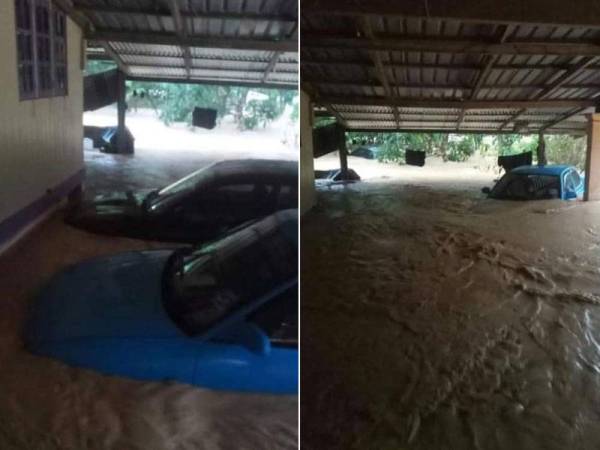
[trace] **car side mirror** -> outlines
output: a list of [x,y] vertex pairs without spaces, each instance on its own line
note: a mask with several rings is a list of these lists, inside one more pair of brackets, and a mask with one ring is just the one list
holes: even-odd
[[243,322],[234,325],[220,334],[221,337],[227,341],[244,347],[253,352],[263,356],[270,354],[271,350],[271,343],[267,334],[259,327],[255,324],[250,322]]
[[487,195],[489,195],[491,193],[491,189],[488,187],[483,187],[481,190],[481,192]]

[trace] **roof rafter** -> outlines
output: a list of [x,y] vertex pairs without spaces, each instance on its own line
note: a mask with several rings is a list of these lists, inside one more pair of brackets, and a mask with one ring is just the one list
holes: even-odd
[[[389,83],[385,69],[382,63],[381,56],[378,51],[371,51],[370,55],[376,71],[377,76],[388,98],[392,99],[396,97]],[[359,20],[359,28],[366,37],[370,40],[376,39],[375,35],[374,35],[370,21],[368,17],[361,17]],[[397,107],[392,107],[393,112],[397,127],[400,128],[400,121],[399,112]]]
[[[584,57],[577,63],[572,66],[562,74],[532,97],[532,99],[537,100],[543,99],[575,77],[579,75],[586,67],[597,62],[599,58],[597,57]],[[525,109],[521,109],[501,125],[500,129],[502,129],[525,113]]]
[[302,46],[308,48],[335,48],[339,49],[348,48],[354,48],[363,50],[424,52],[441,53],[474,54],[507,55],[568,55],[595,56],[600,54],[600,43],[578,40],[573,41],[554,39],[541,40],[521,39],[512,39],[501,43],[485,42],[480,39],[459,39],[418,36],[392,35],[381,35],[374,39],[364,39],[349,34],[343,35],[332,35],[328,33],[310,31],[304,34],[302,38]]
[[138,32],[105,30],[89,31],[85,35],[86,39],[102,42],[122,42],[163,45],[198,47],[232,49],[266,51],[297,52],[297,43],[295,40],[283,39],[279,40],[269,39],[222,38],[207,36],[190,36],[182,37],[169,33],[158,33]]
[[[169,5],[175,26],[176,32],[180,38],[185,39],[188,34],[187,25],[182,16],[179,3],[179,0],[169,0]],[[185,64],[185,68],[188,79],[191,75],[191,54],[189,46],[185,45],[181,45],[181,49],[183,54]]]
[[478,0],[429,0],[425,3],[421,0],[403,0],[401,4],[387,0],[328,0],[326,8],[320,0],[302,0],[302,14],[307,15],[350,16],[381,15],[393,17],[414,17],[438,19],[448,19],[474,23],[495,23],[569,25],[600,27],[600,4],[595,0],[579,0],[575,2],[566,2],[562,0],[503,0],[501,7],[492,7],[489,2]]
[[317,99],[324,103],[343,105],[388,106],[398,106],[408,108],[471,109],[513,109],[528,108],[539,109],[554,108],[587,107],[594,106],[597,101],[586,99],[530,100],[455,100],[433,99],[398,98],[390,99],[386,97],[366,96],[361,97],[357,96],[351,97],[322,96]]
[[[246,21],[250,20],[257,21],[269,21],[289,23],[296,23],[296,18],[286,15],[280,15],[266,14],[247,12],[234,13],[208,12],[193,13],[181,11],[182,18],[199,19],[243,20]],[[86,14],[104,14],[128,16],[137,15],[149,16],[159,18],[168,18],[172,16],[171,11],[165,8],[141,9],[129,7],[118,8],[110,6],[97,5],[91,6],[81,6],[77,5],[73,7],[74,11]]]
[[[476,99],[480,90],[487,79],[495,64],[499,60],[499,55],[484,55],[483,59],[484,63],[482,70],[480,70],[476,76],[471,92],[470,99],[472,100]],[[511,29],[509,25],[500,25],[498,32],[498,43],[502,44],[508,37]],[[456,125],[457,130],[460,129],[464,116],[464,111],[463,109]]]

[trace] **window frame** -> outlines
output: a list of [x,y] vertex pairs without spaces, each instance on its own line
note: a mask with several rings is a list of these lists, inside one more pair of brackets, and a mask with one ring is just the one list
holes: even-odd
[[[16,54],[17,62],[17,76],[19,96],[19,101],[68,96],[68,66],[67,15],[50,0],[15,0],[15,30],[17,50]],[[44,60],[40,60],[40,52],[42,40],[46,40],[44,47],[48,53]],[[29,43],[27,56],[31,56],[31,60],[23,58],[24,41]],[[38,16],[41,9],[45,10],[47,14],[47,23]],[[28,28],[22,27],[22,18],[28,16]],[[47,85],[43,86],[42,70],[46,71]],[[30,70],[31,80],[26,80],[24,70]],[[46,29],[42,30],[40,24],[47,24]]]

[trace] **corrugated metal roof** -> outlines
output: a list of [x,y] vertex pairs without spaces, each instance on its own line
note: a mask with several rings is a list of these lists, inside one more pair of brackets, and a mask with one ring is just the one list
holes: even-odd
[[[313,2],[310,11],[302,16],[301,80],[308,92],[313,96],[317,106],[326,106],[334,110],[349,128],[373,129],[494,130],[505,132],[569,131],[582,132],[585,128],[584,114],[593,110],[592,105],[600,95],[600,34],[599,28],[516,23],[496,23],[402,16],[403,5],[399,3],[394,17],[361,12],[330,14],[325,2],[321,11],[319,3]],[[373,109],[374,105],[390,105],[384,115]],[[536,101],[544,101],[544,106],[534,107]],[[456,103],[456,108],[446,108],[450,102]],[[526,108],[519,105],[522,101],[528,101]],[[562,101],[553,108],[551,101]],[[350,104],[342,103],[340,99],[347,99]]]
[[92,47],[103,46],[104,52],[93,51],[93,58],[111,57],[131,77],[137,77],[195,81],[236,84],[254,83],[258,86],[296,88],[298,81],[298,63],[297,42],[298,17],[297,0],[237,0],[221,1],[189,0],[182,2],[163,0],[138,0],[134,2],[123,0],[74,0],[69,14],[83,27]]

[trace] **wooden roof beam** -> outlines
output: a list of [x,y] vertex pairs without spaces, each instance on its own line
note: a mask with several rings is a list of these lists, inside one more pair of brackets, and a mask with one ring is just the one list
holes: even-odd
[[413,17],[437,19],[444,19],[477,23],[538,24],[600,27],[600,4],[595,0],[579,0],[575,2],[566,2],[562,0],[505,0],[501,2],[493,2],[477,0],[429,0],[425,2],[421,0],[404,0],[400,3],[387,0],[329,0],[325,3],[320,0],[302,0],[302,14],[306,15],[349,16],[367,16],[372,15],[396,17]]
[[[86,14],[80,12],[75,9],[71,0],[54,0],[54,3],[80,27],[84,34],[95,32],[95,26]],[[108,42],[100,42],[101,47],[103,48],[107,56],[115,62],[120,70],[128,76],[130,73],[128,66],[124,63],[118,54],[113,49]]]
[[[471,92],[470,99],[472,100],[476,99],[480,90],[487,79],[495,64],[499,60],[499,55],[486,55],[483,57],[484,63],[483,69],[477,74]],[[507,25],[501,25],[499,31],[498,43],[501,44],[508,38],[510,27]],[[457,129],[460,129],[464,116],[464,109],[461,113],[457,122]]]
[[[177,35],[184,40],[188,34],[187,25],[185,21],[182,16],[179,3],[179,0],[169,0],[169,6],[174,23]],[[181,47],[185,64],[185,69],[187,77],[190,78],[191,74],[191,54],[189,46],[183,44]]]
[[217,86],[231,86],[257,88],[272,89],[293,90],[297,90],[297,83],[261,83],[258,81],[249,81],[246,79],[242,79],[238,80],[234,79],[225,80],[221,79],[213,79],[202,77],[196,77],[192,76],[191,78],[184,77],[154,76],[141,76],[132,75],[127,76],[127,80],[146,82],[161,82],[181,84],[197,84]]
[[[314,84],[328,86],[370,88],[381,86],[376,80],[338,81],[321,79],[313,77],[305,76],[302,77]],[[424,84],[414,83],[408,84],[404,83],[395,85],[396,89],[407,89],[442,90],[453,90],[472,91],[475,86],[456,84]],[[545,89],[547,85],[541,84],[499,83],[501,84],[486,84],[480,87],[480,89],[528,89],[541,90]],[[588,83],[584,84],[566,84],[559,86],[568,89],[600,89],[600,83]]]
[[545,124],[545,125],[541,127],[539,131],[542,132],[560,123],[580,114],[585,111],[588,107],[581,107],[583,108],[578,108],[572,111],[562,115],[558,118]]
[[[597,62],[599,58],[597,57],[585,57],[572,66],[561,75],[559,76],[533,96],[532,99],[537,100],[543,99],[575,77],[581,74],[582,71],[587,67]],[[523,108],[501,125],[500,129],[502,129],[526,112]]]
[[[393,99],[395,95],[390,85],[381,58],[381,56],[376,50],[369,53],[375,67],[377,76],[384,89],[387,97]],[[375,38],[369,18],[363,17],[359,22],[359,28],[366,37],[371,40]],[[397,126],[400,127],[400,115],[397,107],[392,107],[394,118]]]
[[329,33],[315,32],[305,32],[302,37],[302,48],[343,49],[352,48],[370,51],[399,51],[440,53],[506,55],[536,55],[595,56],[600,55],[600,44],[596,42],[582,41],[573,41],[554,39],[548,40],[512,39],[502,43],[485,42],[480,39],[444,39],[437,37],[405,36],[397,35],[380,35],[375,39],[367,39],[349,35],[333,35]]
[[[199,19],[241,20],[248,21],[248,20],[259,21],[268,21],[288,23],[297,23],[297,18],[291,15],[279,14],[267,14],[248,12],[232,13],[234,12],[193,12],[181,11],[182,18]],[[159,19],[164,19],[172,16],[170,9],[162,7],[141,9],[129,7],[119,7],[99,5],[90,6],[74,5],[73,10],[87,15],[96,14],[106,14],[124,16],[137,16],[141,15],[155,17]]]
[[[376,133],[381,132],[398,133],[396,132],[407,133],[438,133],[461,134],[477,134],[492,135],[515,134],[513,130],[480,129],[462,129],[458,132],[453,128],[442,129],[420,128],[407,128],[403,129],[391,128],[384,128],[347,127],[347,131],[356,132],[372,132]],[[558,130],[553,130],[551,134],[586,135],[586,129],[560,129]],[[524,130],[518,134],[538,134],[538,130]]]
[[263,51],[297,52],[298,45],[296,40],[281,39],[283,40],[244,38],[227,38],[204,36],[189,36],[183,37],[168,33],[135,32],[125,31],[97,30],[88,32],[84,36],[89,40],[104,42],[123,42],[145,44],[198,47]]
[[[476,71],[482,71],[486,66],[479,64],[453,64],[449,63],[445,64],[425,63],[412,62],[410,63],[394,62],[392,63],[384,63],[384,67],[402,69],[410,68],[419,69],[437,69],[463,71],[467,70]],[[371,62],[367,59],[350,59],[338,60],[330,58],[325,59],[302,56],[302,66],[313,66],[313,65],[338,67],[349,66],[363,66]],[[567,70],[571,66],[567,64],[540,64],[529,63],[525,64],[495,64],[493,69],[502,70]],[[600,65],[593,65],[585,68],[589,70],[596,70],[600,69]]]
[[347,123],[343,116],[335,109],[331,103],[321,101],[320,95],[317,89],[309,82],[302,80],[301,83],[301,87],[310,97],[314,105],[318,104],[322,106],[335,118],[337,122],[345,128],[347,128]]
[[273,54],[265,70],[263,75],[262,80],[263,83],[267,81],[269,76],[274,70],[281,55],[281,52],[273,52]]
[[341,97],[329,96],[320,96],[318,100],[328,104],[376,106],[395,106],[411,108],[468,109],[513,109],[530,108],[534,109],[553,108],[564,108],[585,107],[594,106],[598,100],[579,99],[539,100],[460,100],[428,99],[401,98],[397,97],[392,99],[386,97],[354,96],[345,96]]

